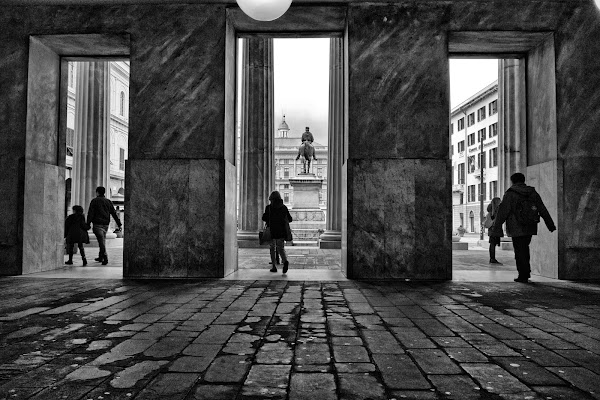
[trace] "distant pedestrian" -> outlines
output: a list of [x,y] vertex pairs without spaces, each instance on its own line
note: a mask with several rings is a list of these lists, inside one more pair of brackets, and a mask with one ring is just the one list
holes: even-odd
[[97,239],[100,248],[99,251],[99,257],[95,259],[104,265],[108,264],[107,254],[105,245],[106,235],[110,221],[110,216],[112,215],[118,227],[115,231],[116,232],[120,231],[122,224],[112,202],[108,199],[105,196],[106,189],[100,185],[96,190],[96,196],[91,202],[88,210],[87,221],[88,226],[93,223],[93,232]]
[[527,283],[531,273],[530,262],[530,250],[529,246],[533,235],[537,235],[537,226],[541,216],[550,232],[556,231],[556,227],[540,196],[533,187],[525,185],[525,176],[521,173],[516,173],[511,176],[512,185],[506,192],[501,202],[491,230],[492,235],[500,237],[502,233],[502,224],[506,223],[506,231],[508,236],[512,238],[518,275],[515,281]]
[[494,236],[490,234],[491,228],[496,217],[501,200],[499,197],[494,197],[488,205],[487,208],[487,213],[486,220],[484,224],[488,229],[489,243],[489,253],[490,257],[489,264],[501,264],[495,257],[496,246],[500,247],[500,238],[504,236],[503,233],[499,236]]
[[64,236],[66,240],[66,245],[69,258],[64,264],[73,265],[73,253],[75,244],[77,244],[82,260],[83,266],[87,266],[87,262],[83,245],[90,243],[88,232],[88,226],[87,226],[83,208],[77,204],[72,207],[73,213],[66,218],[65,223],[65,231]]
[[270,254],[272,266],[270,270],[272,272],[277,272],[276,264],[277,262],[276,257],[278,253],[283,263],[283,273],[286,274],[288,270],[289,264],[285,250],[284,245],[286,237],[286,223],[292,222],[292,218],[287,207],[284,204],[280,194],[278,191],[273,191],[269,197],[271,204],[266,206],[262,219],[270,229],[272,238],[270,246]]

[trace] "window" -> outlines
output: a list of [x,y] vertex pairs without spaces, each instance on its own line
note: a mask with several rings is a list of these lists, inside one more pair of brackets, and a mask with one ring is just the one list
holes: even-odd
[[486,138],[486,128],[485,128],[478,130],[478,142],[480,142]]
[[484,106],[477,110],[477,120],[478,122],[484,120],[486,117],[486,107]]
[[486,153],[484,152],[478,154],[478,168],[485,168],[486,164]]
[[475,170],[475,156],[469,156],[468,159],[468,173],[473,173]]
[[463,163],[459,164],[458,165],[458,184],[464,184],[465,182],[465,164]]
[[460,131],[464,129],[464,117],[460,119],[457,122],[458,131]]
[[317,168],[317,175],[320,179],[322,177],[323,173],[323,168]]
[[289,203],[289,194],[288,192],[284,192],[284,201],[285,203]]
[[122,171],[126,170],[125,169],[125,151],[123,148],[119,148],[119,169]]
[[498,182],[496,181],[491,181],[489,185],[489,191],[490,199],[492,199],[496,197],[498,197]]
[[459,154],[460,152],[464,152],[465,148],[465,144],[464,140],[459,142],[458,143],[458,150]]
[[125,100],[125,95],[123,91],[121,91],[120,94],[120,115],[123,116],[124,116]]
[[450,134],[453,134],[454,132],[454,125],[455,124],[451,123],[450,128]]
[[289,184],[284,184],[283,187],[283,189],[289,189]]
[[[460,221],[460,225],[463,226],[464,224],[464,214],[462,213],[459,214]],[[462,198],[462,193],[461,195],[461,200]],[[462,205],[462,202],[461,203]]]
[[[460,193],[459,200],[459,204],[464,204],[464,194],[462,193]],[[461,226],[462,224],[462,212],[461,214]]]
[[475,200],[475,185],[469,185],[468,188],[468,197],[467,201],[470,202],[474,202]]
[[495,100],[490,103],[489,104],[489,114],[490,116],[496,114],[497,112],[497,100]]
[[74,154],[74,130],[70,128],[67,128],[66,133],[66,155],[69,156],[73,156]]
[[498,165],[497,154],[497,148],[494,148],[489,150],[489,167],[495,167]]
[[475,124],[475,115],[476,114],[472,113],[467,116],[467,126],[469,127]]
[[74,88],[74,64],[73,62],[69,62],[68,65],[68,87],[70,88]]
[[467,138],[468,142],[468,146],[471,146],[475,144],[475,133],[470,133]]
[[498,132],[497,131],[497,123],[495,123],[489,126],[489,138],[496,136],[497,136]]
[[473,211],[470,211],[469,215],[470,225],[470,231],[471,233],[475,232],[474,218],[474,214]]
[[454,153],[454,147],[455,146],[451,145],[450,154],[451,157]]
[[287,168],[284,168],[284,178],[289,178],[289,168],[285,167]]

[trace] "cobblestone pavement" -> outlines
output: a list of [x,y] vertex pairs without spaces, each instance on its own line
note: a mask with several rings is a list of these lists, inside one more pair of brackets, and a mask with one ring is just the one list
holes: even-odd
[[256,399],[324,400],[333,399],[600,399],[600,285],[563,282],[527,284],[507,283],[404,283],[247,281],[156,282],[18,278],[0,278],[0,399]]
[[[316,269],[341,270],[341,250],[322,249],[315,247],[291,246],[284,247],[290,263],[289,269]],[[268,246],[261,248],[242,248],[238,249],[238,268],[243,269],[262,269],[269,268],[270,254]]]

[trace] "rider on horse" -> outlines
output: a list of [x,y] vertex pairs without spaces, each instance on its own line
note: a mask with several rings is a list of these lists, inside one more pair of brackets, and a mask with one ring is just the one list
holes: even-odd
[[[312,143],[314,140],[312,133],[309,131],[309,127],[306,127],[306,129],[301,138],[302,144],[303,144],[308,147],[309,147],[313,148]],[[316,161],[316,154],[312,156]]]
[[302,139],[302,144],[299,149],[298,156],[295,158],[298,159],[303,155],[303,167],[304,165],[303,172],[305,173],[309,173],[310,169],[311,158],[315,160],[317,159],[312,143],[314,140],[312,133],[309,131],[309,127],[306,127],[306,131],[302,134],[301,141]]

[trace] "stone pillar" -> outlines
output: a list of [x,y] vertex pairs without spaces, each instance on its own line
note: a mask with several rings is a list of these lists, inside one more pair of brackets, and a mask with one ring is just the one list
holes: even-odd
[[108,184],[109,180],[109,135],[110,113],[110,93],[109,89],[110,75],[108,62],[77,62],[77,74],[75,108],[75,130],[71,205],[82,205],[87,215],[89,203],[95,196],[95,187],[102,186],[107,187],[107,197],[109,192]]
[[341,249],[342,209],[342,172],[344,113],[344,80],[343,57],[343,47],[342,38],[330,38],[329,97],[328,144],[328,155],[327,210],[326,230],[320,237],[320,248]]
[[254,37],[243,39],[243,69],[242,86],[241,135],[240,200],[238,222],[238,241],[239,247],[251,247],[258,246],[258,231],[263,223],[261,218],[268,201],[269,194],[274,188],[275,177],[274,158],[274,111],[273,48],[273,39]]
[[499,79],[498,90],[499,116],[498,120],[500,153],[499,160],[499,196],[502,197],[504,193],[511,185],[510,176],[518,171],[526,175],[527,158],[526,147],[526,108],[525,63],[524,59],[500,59],[499,64]]

